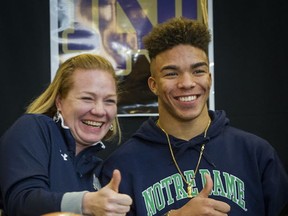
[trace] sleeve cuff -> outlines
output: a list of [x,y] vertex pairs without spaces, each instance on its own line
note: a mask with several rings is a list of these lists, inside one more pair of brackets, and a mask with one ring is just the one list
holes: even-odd
[[83,191],[79,192],[69,192],[64,194],[62,198],[61,205],[61,211],[64,212],[72,212],[78,214],[82,214],[82,201],[84,194],[88,192],[89,191]]

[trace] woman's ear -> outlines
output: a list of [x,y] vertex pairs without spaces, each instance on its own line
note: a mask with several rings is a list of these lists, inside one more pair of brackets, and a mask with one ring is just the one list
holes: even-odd
[[158,95],[158,91],[157,84],[154,77],[150,76],[148,79],[148,85],[151,91],[157,96]]
[[55,100],[55,104],[57,108],[57,110],[61,111],[61,97],[58,95],[57,95]]

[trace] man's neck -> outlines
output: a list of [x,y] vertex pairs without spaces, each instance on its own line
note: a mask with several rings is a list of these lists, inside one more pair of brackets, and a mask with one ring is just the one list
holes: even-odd
[[176,119],[172,117],[161,116],[161,114],[159,114],[158,126],[164,130],[169,134],[180,139],[187,140],[189,140],[198,135],[204,132],[207,127],[209,123],[210,119],[208,112],[204,116],[204,114],[190,120],[182,120]]

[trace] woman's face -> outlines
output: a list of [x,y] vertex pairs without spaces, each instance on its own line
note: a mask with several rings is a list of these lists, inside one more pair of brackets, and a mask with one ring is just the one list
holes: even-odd
[[106,135],[117,113],[117,96],[115,80],[108,72],[101,70],[94,69],[92,70],[76,69],[73,74],[73,86],[65,98],[57,97],[56,104],[63,117],[65,125],[69,127],[76,142],[76,151],[78,152],[100,140]]

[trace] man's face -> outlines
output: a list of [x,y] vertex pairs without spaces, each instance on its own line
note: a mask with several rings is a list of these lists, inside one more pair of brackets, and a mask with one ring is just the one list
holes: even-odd
[[169,118],[174,118],[188,121],[200,116],[203,112],[203,110],[207,111],[207,102],[211,85],[211,75],[209,71],[208,59],[206,53],[200,49],[189,45],[179,45],[169,50],[167,50],[157,55],[156,58],[151,61],[151,68],[152,76],[149,78],[148,83],[150,88],[158,97],[158,105],[159,113],[162,117]]

